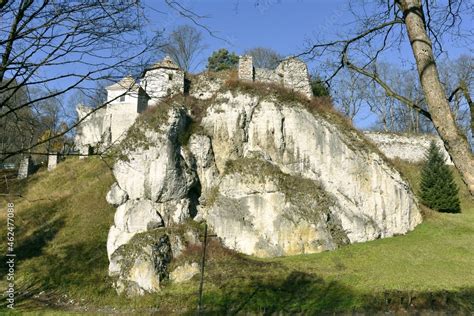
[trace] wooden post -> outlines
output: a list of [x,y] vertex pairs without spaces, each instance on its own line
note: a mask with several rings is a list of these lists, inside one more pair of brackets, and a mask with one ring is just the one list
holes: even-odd
[[206,255],[207,239],[207,222],[205,222],[204,225],[204,232],[203,251],[201,261],[201,274],[199,290],[199,296],[198,311],[198,315],[201,315],[202,309],[202,304],[203,284],[204,280],[205,262]]

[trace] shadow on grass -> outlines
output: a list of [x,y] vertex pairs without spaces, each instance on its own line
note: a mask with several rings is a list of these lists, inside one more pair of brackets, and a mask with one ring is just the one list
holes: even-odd
[[392,290],[372,295],[366,295],[364,301],[366,302],[365,307],[366,310],[381,311],[406,311],[410,312],[427,311],[441,311],[449,315],[454,314],[471,314],[474,310],[474,288],[463,288],[456,291],[446,291],[444,290],[429,292],[399,291]]
[[263,281],[254,281],[250,285],[226,290],[224,284],[221,291],[208,292],[205,298],[205,314],[222,314],[231,315],[253,313],[264,315],[283,314],[324,314],[361,312],[369,314],[383,312],[407,313],[430,312],[441,311],[449,314],[470,313],[474,312],[474,288],[467,288],[456,291],[418,292],[398,291],[388,291],[380,293],[367,294],[359,293],[350,288],[335,281],[327,281],[315,275],[293,270],[286,278]]
[[[24,260],[40,256],[43,254],[43,249],[56,235],[59,231],[64,225],[64,218],[58,218],[50,222],[44,224],[39,227],[28,237],[22,239],[20,243],[14,247],[15,260],[16,264]],[[0,265],[0,278],[4,277],[8,273],[8,268],[6,264]],[[5,255],[1,258],[2,262],[6,262],[7,258]]]
[[349,288],[334,281],[328,282],[315,275],[297,271],[293,271],[288,275],[279,279],[273,278],[266,280],[255,280],[245,287],[245,285],[238,289],[234,287],[230,290],[223,289],[223,291],[208,293],[205,298],[206,313],[212,314],[217,313],[223,313],[232,315],[244,312],[255,312],[259,314],[272,314],[277,312],[290,313],[299,313],[323,311],[346,311],[357,300],[359,296]]
[[[22,274],[27,275],[28,279],[23,279],[21,283],[16,286],[17,293],[15,300],[17,306],[22,306],[29,310],[37,308],[41,309],[47,306],[51,307],[60,308],[68,305],[69,299],[74,292],[79,293],[89,298],[94,296],[109,295],[114,292],[109,281],[107,274],[108,261],[105,248],[101,242],[100,244],[89,242],[87,243],[81,242],[62,247],[54,250],[54,253],[39,253],[37,258],[27,266],[22,266]],[[4,304],[0,304],[0,307],[4,307]]]

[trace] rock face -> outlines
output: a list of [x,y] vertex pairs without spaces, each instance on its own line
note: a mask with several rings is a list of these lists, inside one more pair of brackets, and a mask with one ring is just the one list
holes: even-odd
[[198,119],[199,128],[189,123],[191,112],[185,105],[173,101],[159,112],[148,114],[152,117],[136,122],[121,145],[119,158],[114,167],[114,174],[117,180],[106,198],[118,208],[109,235],[107,248],[110,262],[110,274],[116,278],[116,287],[119,292],[138,294],[158,290],[162,280],[168,277],[166,268],[171,259],[184,252],[189,245],[197,242],[196,233],[176,234],[169,231],[193,220],[206,220],[225,246],[250,255],[266,257],[310,253],[333,249],[348,243],[361,242],[405,233],[413,229],[422,219],[415,199],[409,187],[399,174],[351,128],[332,121],[331,114],[320,112],[311,113],[299,100],[280,99],[274,92],[264,97],[235,89],[228,91],[221,89],[210,99],[201,103],[203,115]]
[[114,183],[109,191],[106,196],[106,201],[110,204],[114,205],[115,206],[119,206],[123,204],[127,201],[128,197],[128,196],[127,192],[126,192],[119,187],[117,183]]
[[208,136],[195,134],[190,137],[188,146],[192,156],[194,166],[200,181],[201,189],[203,191],[207,191],[215,186],[215,182],[219,176],[219,172],[215,164],[214,155],[211,140]]
[[340,222],[334,222],[332,214],[340,211],[334,198],[323,190],[317,182],[282,173],[279,168],[264,160],[253,158],[244,158],[227,163],[225,173],[207,211],[206,218],[225,246],[247,254],[262,257],[268,257],[319,252],[328,249],[334,249],[339,245],[345,244],[349,241],[342,229]]
[[[159,126],[151,126],[141,122],[131,129],[127,137],[122,144],[121,152],[122,158],[118,160],[114,167],[114,175],[117,181],[107,195],[107,202],[117,206],[114,223],[109,232],[107,244],[107,248],[110,264],[109,268],[110,274],[118,278],[117,288],[119,292],[124,292],[119,285],[134,282],[134,288],[133,293],[140,294],[146,291],[154,291],[158,289],[159,281],[152,284],[146,283],[142,273],[145,265],[149,266],[154,253],[150,249],[148,244],[140,246],[147,254],[146,260],[137,255],[137,264],[142,272],[131,273],[123,271],[125,266],[122,262],[124,252],[123,247],[128,246],[136,235],[146,232],[153,232],[162,227],[167,227],[181,223],[194,216],[196,211],[193,191],[199,192],[196,173],[186,163],[177,144],[179,135],[185,127],[186,114],[182,107],[171,108],[165,115]],[[171,244],[167,236],[170,249]]]
[[126,244],[115,251],[111,263],[109,270],[110,276],[116,278],[115,286],[119,294],[123,293],[129,296],[143,295],[146,292],[154,292],[160,290],[160,283],[164,280],[168,279],[169,275],[167,267],[171,261],[172,255],[169,237],[165,234],[145,234],[137,235]]
[[263,101],[249,95],[227,93],[228,102],[210,108],[202,123],[212,139],[216,163],[220,171],[227,160],[250,156],[256,153],[279,167],[282,172],[303,178],[319,182],[326,191],[335,197],[340,210],[333,215],[341,222],[350,242],[361,242],[405,233],[415,227],[422,219],[410,188],[397,172],[385,162],[380,155],[364,146],[362,137],[350,130],[345,131],[339,126],[316,114],[312,114],[297,104],[284,104],[276,99]]

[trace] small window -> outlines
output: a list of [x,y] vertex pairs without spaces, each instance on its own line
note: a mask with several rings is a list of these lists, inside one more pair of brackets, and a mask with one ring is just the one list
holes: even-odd
[[168,78],[170,81],[173,80],[173,74],[168,74]]
[[121,97],[120,95],[119,102],[125,102],[125,95],[122,95]]

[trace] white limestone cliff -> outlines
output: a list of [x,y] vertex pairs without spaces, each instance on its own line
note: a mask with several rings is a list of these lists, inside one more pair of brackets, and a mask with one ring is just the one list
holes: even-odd
[[297,104],[285,104],[275,99],[262,101],[249,95],[227,93],[225,97],[230,101],[209,108],[208,113],[202,124],[211,137],[217,166],[222,169],[228,159],[235,159],[252,155],[257,151],[263,157],[277,166],[285,173],[320,182],[327,192],[335,196],[341,210],[335,215],[339,218],[350,242],[359,242],[401,234],[411,230],[422,220],[419,210],[410,188],[397,171],[388,165],[379,154],[361,146],[355,148],[355,144],[364,142],[356,132],[344,133],[338,125],[330,122],[320,116],[311,113]]
[[[119,158],[114,167],[117,184],[113,186],[107,200],[117,206],[115,220],[109,234],[108,249],[111,276],[117,278],[116,287],[121,292],[136,294],[158,290],[161,280],[167,277],[166,263],[179,253],[187,238],[163,238],[168,228],[183,224],[192,219],[206,220],[225,246],[247,254],[263,257],[310,253],[334,249],[347,243],[361,242],[403,234],[413,229],[422,220],[417,203],[410,188],[397,171],[386,162],[378,152],[373,150],[358,133],[333,121],[327,115],[306,109],[301,100],[282,100],[273,92],[264,97],[241,91],[220,89],[213,98],[201,104],[204,115],[198,121],[199,126],[189,137],[191,109],[187,108],[185,99],[169,101],[170,105],[147,115],[157,117],[137,121],[120,146]],[[159,276],[152,285],[144,275],[149,275],[152,270]],[[132,251],[131,257],[127,258],[128,251]],[[158,269],[155,262],[162,263]]]

